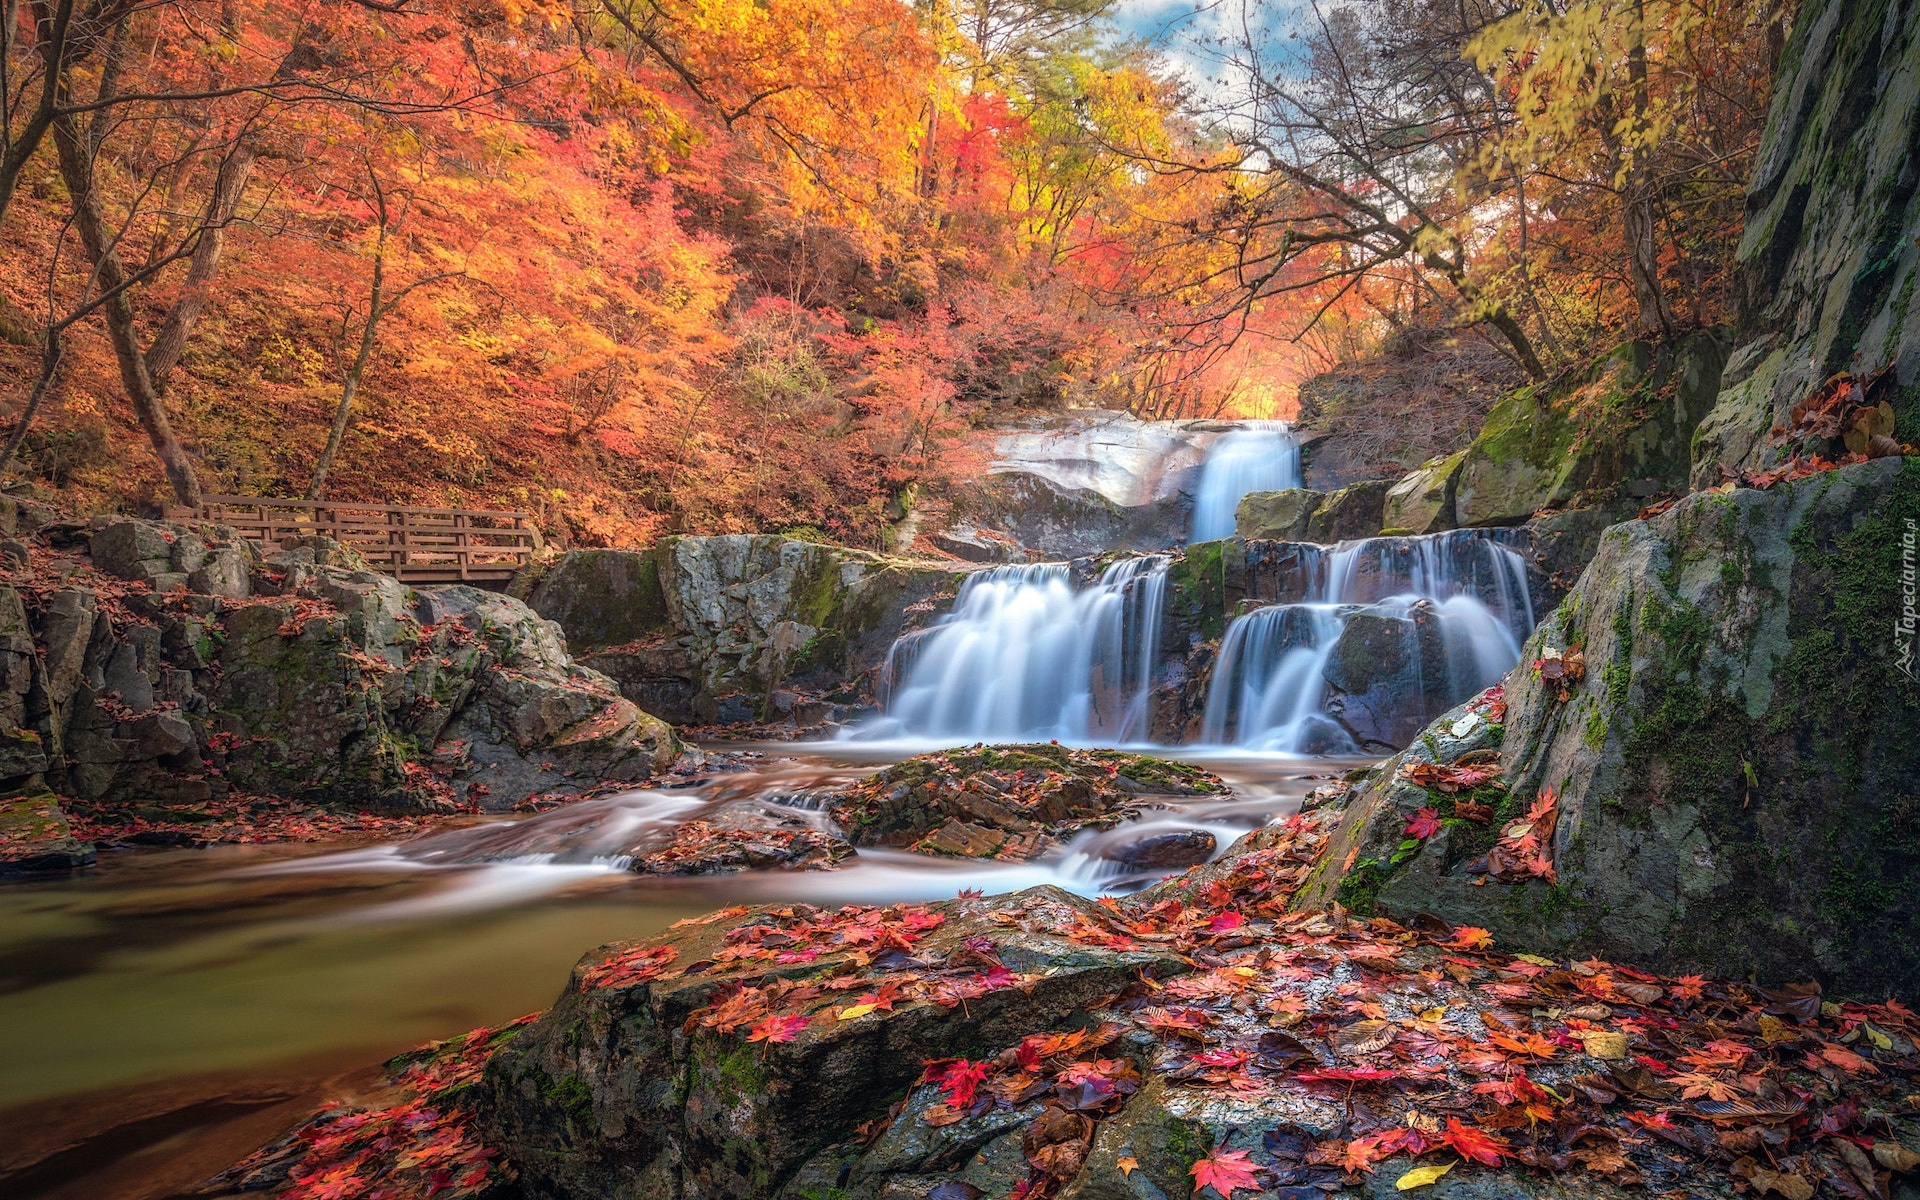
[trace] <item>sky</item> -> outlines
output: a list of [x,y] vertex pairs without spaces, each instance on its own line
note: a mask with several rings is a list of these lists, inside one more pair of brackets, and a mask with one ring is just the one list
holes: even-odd
[[[1119,0],[1113,12],[1115,22],[1124,33],[1155,45],[1187,78],[1203,97],[1208,93],[1219,94],[1230,86],[1222,81],[1220,51],[1207,47],[1208,39],[1232,38],[1250,24],[1282,29],[1295,12],[1305,9],[1313,0]],[[1263,40],[1267,52],[1275,50],[1277,40]]]

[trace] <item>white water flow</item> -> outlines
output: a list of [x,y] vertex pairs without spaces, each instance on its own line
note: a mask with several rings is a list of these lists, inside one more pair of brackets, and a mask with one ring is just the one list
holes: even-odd
[[890,651],[884,673],[884,716],[861,729],[862,739],[1035,740],[1117,743],[1142,740],[1146,737],[1148,689],[1157,653],[1168,558],[1156,555],[1124,559],[1108,567],[1098,581],[1076,593],[1066,563],[998,567],[973,574],[962,586],[953,612],[926,630],[901,638]]
[[1235,533],[1235,513],[1241,499],[1250,492],[1292,489],[1301,486],[1301,461],[1299,448],[1284,422],[1249,422],[1217,439],[1208,450],[1195,497],[1190,543],[1230,537]]
[[[1202,734],[1206,743],[1303,754],[1340,754],[1402,746],[1425,721],[1494,683],[1516,663],[1534,621],[1524,558],[1492,532],[1470,530],[1417,537],[1368,539],[1320,549],[1304,601],[1260,607],[1234,620],[1226,631],[1209,687]],[[1355,667],[1339,652],[1350,623],[1362,615],[1372,619],[1355,631]]]

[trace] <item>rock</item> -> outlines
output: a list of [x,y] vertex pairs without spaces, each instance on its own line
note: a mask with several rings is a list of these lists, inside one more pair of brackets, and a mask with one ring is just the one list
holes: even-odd
[[1535,599],[1538,612],[1551,611],[1571,588],[1596,552],[1602,535],[1612,525],[1635,519],[1642,504],[1635,498],[1622,498],[1599,505],[1561,510],[1542,514],[1527,523],[1532,562],[1538,574]]
[[1185,867],[1208,861],[1217,847],[1215,836],[1204,830],[1187,830],[1147,836],[1105,851],[1103,857],[1133,869]]
[[89,551],[96,569],[118,578],[145,581],[170,570],[172,561],[172,535],[156,525],[143,521],[124,519],[105,523],[93,532],[89,545]]
[[1439,623],[1430,603],[1422,602],[1404,617],[1364,610],[1348,616],[1322,673],[1333,692],[1325,707],[1362,749],[1389,750],[1406,745],[1427,722],[1445,688],[1445,649],[1439,639]]
[[1378,536],[1383,528],[1385,498],[1394,481],[1373,480],[1350,484],[1327,495],[1309,519],[1307,534],[1309,540],[1326,544]]
[[[1523,664],[1576,643],[1585,651],[1585,674],[1565,689],[1522,666],[1506,679],[1505,776],[1523,805],[1545,786],[1557,789],[1559,815],[1551,846],[1558,882],[1473,883],[1472,855],[1433,838],[1401,869],[1367,884],[1383,914],[1422,912],[1491,929],[1500,940],[1544,952],[1629,960],[1666,972],[1719,973],[1779,984],[1813,975],[1844,994],[1907,994],[1920,987],[1920,895],[1909,885],[1920,863],[1913,838],[1888,835],[1911,821],[1920,769],[1920,694],[1901,664],[1914,635],[1891,623],[1901,611],[1901,541],[1920,525],[1920,463],[1885,458],[1762,490],[1693,494],[1660,516],[1610,527],[1579,584],[1529,642]],[[1398,834],[1406,800],[1374,797],[1349,808],[1329,856],[1336,862],[1355,844],[1367,859]]]
[[[806,1169],[810,1159],[878,1115],[920,1075],[923,1061],[1009,1045],[1032,1032],[1055,1028],[1139,978],[1162,978],[1188,969],[1175,953],[1155,949],[1115,951],[1076,943],[1059,934],[1079,920],[1099,920],[1094,903],[1049,887],[1006,898],[995,908],[1019,915],[1013,927],[994,921],[981,907],[952,902],[923,908],[945,919],[912,943],[913,956],[927,963],[979,961],[998,964],[1023,982],[984,990],[961,1006],[905,1000],[853,1019],[815,1019],[785,1042],[746,1043],[738,1033],[688,1023],[734,983],[756,984],[844,969],[845,949],[786,966],[752,965],[742,974],[721,965],[694,975],[675,973],[627,986],[588,986],[602,964],[616,963],[626,946],[605,947],[586,956],[552,1010],[500,1050],[487,1065],[483,1088],[487,1119],[531,1196],[594,1198],[669,1194],[692,1199],[774,1195]],[[728,942],[725,925],[698,925],[671,932],[651,945],[670,946],[677,969],[713,959]],[[891,1162],[918,1168],[966,1153],[944,1138],[911,1145],[897,1138],[883,1149]],[[815,1005],[850,1005],[857,995],[822,996]],[[776,921],[765,909],[741,918],[749,925]],[[900,929],[897,919],[875,911],[874,921]]]
[[221,547],[210,550],[203,562],[192,570],[187,579],[187,587],[191,592],[233,599],[244,599],[252,593],[251,580],[252,557],[244,550],[236,547]]
[[[1458,469],[1454,502],[1455,521],[1462,527],[1518,525],[1540,510],[1601,502],[1621,496],[1648,497],[1686,484],[1694,430],[1713,403],[1726,355],[1725,330],[1707,329],[1670,344],[1625,343],[1567,380],[1519,388],[1498,400]],[[1577,414],[1598,412],[1631,414],[1591,426]]]
[[[1012,561],[1012,550],[1030,548],[1045,555],[1070,557],[1095,554],[1114,548],[1164,549],[1183,542],[1187,509],[1182,505],[1149,506],[1130,512],[1093,489],[1068,487],[1040,475],[1001,471],[986,476],[956,497],[950,520],[961,526],[960,536],[935,537],[936,546],[986,542],[979,551],[984,557],[961,554],[975,561]],[[1136,522],[1145,528],[1139,534],[1133,530]],[[982,532],[999,538],[982,539]],[[992,544],[1002,540],[1007,548]]]
[[591,549],[568,552],[544,571],[526,599],[529,607],[546,619],[557,622],[565,632],[569,647],[577,653],[638,641],[668,626],[668,612],[661,580],[661,557],[653,551]]
[[815,828],[792,814],[781,815],[757,804],[741,802],[706,811],[702,817],[677,827],[664,843],[635,847],[632,868],[637,873],[661,875],[710,875],[765,868],[829,869],[857,853],[846,840]]
[[1106,828],[1137,813],[1142,795],[1194,796],[1225,791],[1218,778],[1188,765],[1117,751],[1067,749],[1057,744],[965,748],[911,758],[868,777],[830,799],[828,812],[856,846],[907,846],[920,852],[976,857],[1031,859],[1055,845],[1054,839],[1084,828]]
[[1290,541],[1304,540],[1307,536],[1309,519],[1326,498],[1324,493],[1297,488],[1279,491],[1248,493],[1240,502],[1235,514],[1236,536],[1244,540],[1266,539]]
[[[1838,370],[1866,380],[1892,368],[1882,395],[1896,410],[1896,440],[1920,444],[1920,405],[1913,385],[1920,372],[1920,328],[1909,305],[1920,263],[1920,204],[1909,179],[1912,145],[1920,132],[1920,90],[1913,83],[1918,14],[1907,8],[1822,0],[1801,7],[1778,65],[1769,114],[1746,198],[1747,218],[1732,270],[1742,319],[1716,400],[1694,438],[1691,479],[1696,488],[1718,485],[1726,474],[1758,471],[1805,447],[1770,438],[1771,427],[1788,425],[1792,408]],[[1875,78],[1873,88],[1855,88],[1855,78]]]
[[95,854],[93,847],[75,838],[56,796],[42,791],[0,800],[0,874],[69,871],[94,864]]
[[1385,497],[1383,505],[1383,523],[1386,530],[1399,534],[1426,534],[1455,528],[1454,501],[1455,486],[1467,452],[1462,451],[1455,454],[1430,460],[1392,485]]

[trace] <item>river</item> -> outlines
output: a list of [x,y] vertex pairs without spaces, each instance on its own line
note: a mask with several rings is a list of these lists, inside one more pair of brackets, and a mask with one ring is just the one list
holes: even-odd
[[394,1052],[548,1006],[580,954],[607,941],[652,935],[679,919],[738,902],[797,900],[826,904],[948,898],[964,887],[999,892],[1050,882],[1090,896],[1145,884],[1100,855],[1104,842],[1164,828],[1209,829],[1222,849],[1237,835],[1293,810],[1312,786],[1353,762],[1216,751],[1173,754],[1221,774],[1233,795],[1185,801],[1113,833],[1083,836],[1046,861],[1024,864],[946,860],[868,849],[839,869],[687,878],[638,877],[606,848],[700,813],[701,807],[754,798],[813,821],[808,792],[856,777],[929,745],[761,746],[751,768],[697,788],[629,793],[528,817],[491,819],[393,844],[258,846],[107,851],[96,869],[71,879],[0,886],[0,1130],[0,1194],[15,1200],[151,1200],[179,1195],[289,1127],[323,1099],[353,1095]]

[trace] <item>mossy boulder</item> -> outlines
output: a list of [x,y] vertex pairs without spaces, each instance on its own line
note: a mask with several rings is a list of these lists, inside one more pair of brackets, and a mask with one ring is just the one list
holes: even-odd
[[1187,797],[1225,793],[1226,787],[1216,776],[1188,764],[1122,751],[1072,749],[1050,743],[957,749],[911,758],[864,779],[829,800],[829,813],[856,846],[904,846],[923,852],[955,856],[1028,860],[1052,850],[1061,838],[1086,828],[1106,829],[1140,814],[1143,803],[1154,797]]
[[569,648],[615,680],[624,696],[661,716],[685,723],[712,723],[720,714],[720,698],[738,693],[748,697],[759,719],[774,720],[773,698],[780,689],[857,692],[911,618],[908,608],[956,591],[965,573],[948,564],[893,557],[779,535],[740,535],[666,538],[648,551],[573,551],[546,570],[528,592],[531,608],[562,626]]
[[1326,544],[1379,536],[1384,526],[1384,511],[1386,495],[1393,485],[1392,480],[1371,480],[1350,484],[1326,495],[1308,519],[1306,540]]
[[1301,488],[1274,491],[1250,492],[1241,499],[1235,514],[1235,535],[1244,540],[1258,539],[1296,541],[1306,539],[1310,517],[1326,498],[1325,493]]
[[95,854],[92,846],[74,837],[67,817],[59,805],[58,798],[49,792],[41,791],[0,800],[0,874],[70,871],[93,863]]
[[1456,484],[1467,455],[1466,450],[1450,455],[1431,459],[1393,484],[1386,493],[1383,506],[1383,527],[1399,534],[1424,534],[1444,531],[1457,527],[1454,506]]
[[[1409,862],[1382,879],[1378,850],[1398,837],[1411,796],[1391,776],[1348,809],[1329,859],[1355,865],[1300,893],[1307,904],[1364,890],[1384,915],[1428,912],[1543,952],[1632,960],[1656,969],[1752,977],[1771,984],[1816,976],[1835,989],[1856,995],[1920,994],[1920,693],[1901,666],[1902,542],[1920,522],[1920,460],[1883,459],[1760,490],[1696,493],[1657,517],[1610,527],[1580,582],[1533,637],[1506,683],[1503,776],[1520,804],[1552,788],[1560,811],[1551,846],[1557,879],[1483,883],[1451,836],[1428,839]],[[1583,650],[1585,675],[1567,685],[1533,677],[1532,661],[1572,646]],[[1450,720],[1443,716],[1408,753],[1434,741]]]
[[1568,378],[1516,389],[1497,402],[1460,466],[1455,491],[1455,518],[1461,527],[1522,524],[1538,510],[1592,503],[1622,495],[1649,496],[1686,485],[1694,430],[1715,401],[1726,353],[1723,330],[1704,330],[1670,343],[1627,342]]
[[[662,1195],[698,1200],[781,1195],[814,1157],[905,1097],[926,1060],[996,1051],[1038,1030],[1060,1028],[1141,978],[1166,978],[1189,969],[1177,953],[1155,948],[1111,950],[1070,940],[1064,933],[1077,924],[1101,921],[1097,904],[1052,888],[1039,888],[984,904],[960,901],[920,907],[940,922],[911,945],[923,964],[991,963],[1021,980],[1019,986],[996,986],[953,1006],[907,999],[848,1018],[824,1010],[855,1003],[854,993],[819,993],[806,1004],[822,1010],[789,1040],[753,1042],[688,1020],[743,984],[763,988],[777,981],[830,976],[873,958],[865,939],[784,965],[727,963],[721,951],[743,944],[726,923],[688,925],[648,944],[606,946],[584,957],[552,1009],[495,1055],[486,1068],[484,1104],[493,1133],[521,1172],[526,1194],[575,1200]],[[630,985],[594,986],[598,970],[625,952],[668,947],[672,972]],[[765,909],[738,914],[737,928],[791,921],[797,914],[790,906],[784,919]],[[896,1158],[919,1160],[938,1147],[895,1147]],[[871,925],[883,930],[899,919],[874,909]],[[831,1187],[841,1172],[837,1162],[826,1171]],[[837,916],[813,910],[817,921]]]

